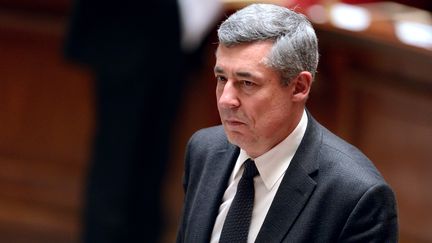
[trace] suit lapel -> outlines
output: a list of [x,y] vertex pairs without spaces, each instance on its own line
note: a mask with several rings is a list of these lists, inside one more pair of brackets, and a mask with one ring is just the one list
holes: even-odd
[[317,183],[312,179],[311,174],[318,170],[318,165],[315,157],[318,155],[319,145],[321,141],[320,134],[316,121],[308,114],[308,125],[303,139],[286,172],[277,192],[267,215],[257,237],[256,242],[281,242],[295,221],[297,217],[306,204],[309,198],[312,194]]
[[239,152],[238,148],[230,144],[229,144],[227,149],[216,152],[205,164],[206,164],[203,175],[203,183],[199,186],[195,208],[192,214],[194,218],[192,227],[190,228],[192,237],[190,242],[209,242],[215,220],[218,214],[219,206],[227,185],[229,177],[233,168]]

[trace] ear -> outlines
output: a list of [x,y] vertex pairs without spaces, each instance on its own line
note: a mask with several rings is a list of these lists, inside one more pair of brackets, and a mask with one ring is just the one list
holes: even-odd
[[294,101],[304,101],[308,98],[313,79],[311,73],[306,71],[302,71],[297,77],[292,80],[294,85],[293,90],[293,97]]

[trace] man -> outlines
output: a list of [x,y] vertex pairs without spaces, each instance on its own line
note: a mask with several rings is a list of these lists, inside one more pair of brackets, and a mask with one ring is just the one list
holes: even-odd
[[[186,193],[177,242],[333,242],[397,242],[398,227],[395,195],[370,160],[357,149],[333,134],[319,124],[305,108],[318,63],[317,38],[311,25],[305,17],[286,8],[267,4],[253,4],[231,15],[218,29],[219,44],[216,53],[216,62],[214,70],[217,82],[216,93],[219,113],[223,125],[201,130],[194,134],[188,144],[185,162],[184,187]],[[243,215],[249,206],[239,206],[240,210],[232,213],[240,204],[237,194],[244,194],[242,173],[251,174],[254,161],[259,175],[253,177],[253,209],[238,222],[234,214]]]

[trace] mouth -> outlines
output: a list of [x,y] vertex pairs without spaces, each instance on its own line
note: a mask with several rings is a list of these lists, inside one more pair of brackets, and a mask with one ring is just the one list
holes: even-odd
[[226,119],[228,120],[224,120],[224,122],[226,125],[233,126],[239,126],[247,124],[243,122],[238,120],[230,119]]

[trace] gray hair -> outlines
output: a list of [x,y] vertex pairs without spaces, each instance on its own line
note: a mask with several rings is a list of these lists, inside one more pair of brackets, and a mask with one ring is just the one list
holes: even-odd
[[220,26],[218,30],[218,34],[219,44],[229,47],[239,44],[270,40],[275,42],[266,61],[266,65],[273,68],[281,74],[283,84],[287,84],[302,71],[309,71],[314,78],[317,69],[319,57],[318,50],[318,41],[314,30],[311,24],[305,16],[283,7],[271,4],[251,4],[228,17]]

